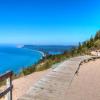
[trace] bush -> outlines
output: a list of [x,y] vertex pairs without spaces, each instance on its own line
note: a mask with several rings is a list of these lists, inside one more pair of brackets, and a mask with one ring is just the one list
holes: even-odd
[[21,73],[19,74],[22,75],[27,75],[33,73],[31,72],[35,72],[36,66],[34,65],[32,66],[31,66],[27,68],[22,69]]

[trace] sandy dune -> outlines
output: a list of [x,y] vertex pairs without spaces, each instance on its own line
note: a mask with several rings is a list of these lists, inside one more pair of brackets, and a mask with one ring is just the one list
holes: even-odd
[[34,73],[24,77],[14,80],[13,83],[14,87],[13,92],[13,100],[16,100],[21,96],[27,92],[29,88],[33,85],[45,75],[52,69],[48,69],[48,70],[37,72]]
[[78,76],[75,76],[74,80],[72,82],[71,86],[70,86],[68,91],[66,93],[66,100],[100,100],[100,59],[97,59],[99,60],[88,62],[90,63],[83,64],[80,68]]
[[[69,88],[66,92],[65,95],[66,95],[66,99],[64,100],[100,100],[100,59],[98,59],[94,61],[91,61],[82,65],[81,65],[78,75],[76,75],[72,82],[70,87]],[[49,69],[44,71],[38,72],[36,72],[30,75],[14,80],[13,83],[14,87],[13,92],[13,100],[17,100],[17,98],[18,98],[27,92],[27,90],[39,80],[52,69]]]
[[[13,100],[17,100],[18,98],[26,93],[32,85],[33,85],[45,75],[52,69],[48,69],[48,70],[37,72],[31,74],[17,79],[13,81],[13,87],[14,85],[13,92]],[[0,100],[5,100],[5,98],[1,98]],[[3,86],[2,88],[4,88]]]

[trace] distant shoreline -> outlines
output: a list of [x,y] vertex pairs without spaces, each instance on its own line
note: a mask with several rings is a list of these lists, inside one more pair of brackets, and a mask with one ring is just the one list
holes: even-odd
[[32,51],[39,52],[42,56],[43,57],[47,56],[46,55],[44,52],[37,50],[30,49],[25,47],[21,47]]
[[46,56],[44,52],[38,50],[34,50],[30,49],[33,51],[40,52],[38,53],[42,54],[43,58],[44,57]]
[[[22,47],[19,48],[15,46],[10,46],[12,47],[8,46],[5,46],[0,48],[1,52],[4,51],[4,53],[1,53],[0,58],[1,59],[0,66],[1,64],[0,71],[1,69],[0,74],[6,73],[5,72],[9,70],[10,70],[14,72],[14,74],[19,75],[22,71],[22,70],[26,68],[26,69],[32,66],[34,66],[38,64],[42,59],[43,61],[43,58],[47,55],[43,52],[38,50],[34,50],[33,48],[33,50],[28,48]],[[9,61],[7,60],[9,57]],[[4,68],[1,66],[5,66]],[[4,58],[1,57],[3,56]],[[12,67],[7,67],[10,66]],[[9,56],[8,54],[9,52]],[[17,58],[16,56],[17,54]],[[6,56],[6,60],[5,58]],[[4,60],[4,64],[3,62]],[[5,63],[6,61],[6,65]],[[16,58],[18,59],[15,59]]]

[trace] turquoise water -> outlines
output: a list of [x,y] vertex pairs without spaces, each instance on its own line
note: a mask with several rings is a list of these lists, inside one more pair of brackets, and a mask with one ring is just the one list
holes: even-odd
[[34,46],[30,45],[28,46],[24,46],[24,48],[18,48],[14,46],[3,45],[1,46],[0,44],[0,74],[5,73],[7,71],[11,70],[15,73],[19,73],[22,69],[37,63],[42,57],[43,56],[41,52],[39,52],[37,51],[42,51],[42,52],[47,53],[53,55],[55,55],[60,54],[65,52],[63,51],[69,50],[73,48],[73,46]]
[[23,48],[17,48],[13,46],[0,46],[0,74],[5,73],[7,71],[11,70],[15,72],[16,73],[20,72],[22,69],[26,67],[36,63],[42,58],[42,54],[37,51],[33,51],[29,49]]

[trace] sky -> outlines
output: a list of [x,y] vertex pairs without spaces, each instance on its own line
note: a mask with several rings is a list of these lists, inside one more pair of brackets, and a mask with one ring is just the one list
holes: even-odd
[[98,31],[100,28],[100,0],[0,0],[0,44],[27,44],[46,45],[71,45],[76,44],[80,42],[82,42],[90,38],[90,37],[95,35],[96,31]]

